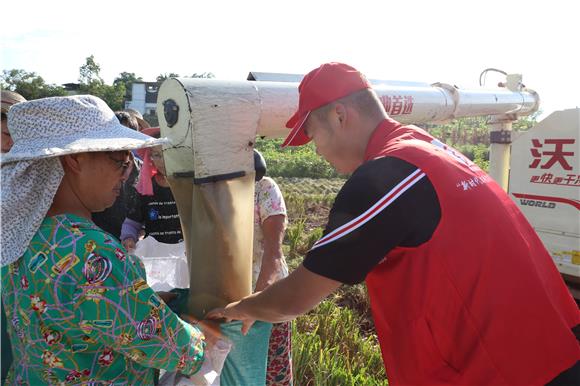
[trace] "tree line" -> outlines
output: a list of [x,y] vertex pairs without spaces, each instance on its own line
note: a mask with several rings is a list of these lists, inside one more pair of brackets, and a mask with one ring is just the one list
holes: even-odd
[[[131,99],[131,84],[135,82],[143,82],[142,77],[138,76],[133,72],[121,72],[110,85],[105,82],[100,75],[101,67],[95,59],[94,54],[85,59],[84,63],[79,67],[78,88],[78,93],[94,95],[104,100],[112,110],[119,110],[124,109],[125,101]],[[43,77],[34,72],[29,72],[23,69],[4,70],[0,78],[0,87],[18,93],[28,100],[37,99],[47,97],[68,95],[67,91],[63,85],[50,84],[45,81]],[[180,77],[177,73],[160,73],[156,78],[157,83],[171,77]],[[194,73],[189,77],[206,78],[214,78],[215,76],[211,71],[201,73]]]

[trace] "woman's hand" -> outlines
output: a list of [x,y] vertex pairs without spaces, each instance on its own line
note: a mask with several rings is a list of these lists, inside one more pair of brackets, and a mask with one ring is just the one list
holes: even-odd
[[128,253],[133,253],[135,249],[136,245],[136,243],[134,239],[130,238],[126,238],[126,239],[122,241],[122,244]]
[[219,323],[213,320],[198,320],[194,317],[186,314],[181,314],[180,317],[184,320],[196,327],[204,334],[205,340],[208,346],[207,348],[208,350],[212,347],[217,343],[219,339],[225,339],[222,335],[220,330]]

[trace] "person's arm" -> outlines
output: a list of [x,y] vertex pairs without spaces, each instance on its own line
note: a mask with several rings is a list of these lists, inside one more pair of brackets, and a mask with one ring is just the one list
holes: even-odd
[[223,308],[212,310],[205,317],[211,319],[242,320],[243,324],[242,332],[246,333],[255,320],[259,320],[276,323],[292,320],[312,309],[325,298],[336,290],[342,283],[311,272],[301,265],[287,277],[276,282],[262,291],[251,295],[237,302],[232,303]]
[[121,235],[120,239],[121,239],[123,245],[128,252],[133,252],[136,246],[136,242],[138,239],[139,232],[142,227],[142,223],[136,221],[126,217],[122,225]]
[[131,187],[130,186],[129,191],[131,197],[127,202],[128,207],[127,216],[122,225],[120,240],[127,251],[131,253],[133,252],[139,239],[139,233],[143,226],[145,212],[144,207],[147,203],[143,196],[137,192],[135,188]]
[[272,284],[279,278],[278,275],[282,269],[283,261],[282,242],[284,237],[286,216],[281,214],[268,217],[263,221],[261,226],[263,237],[263,249],[262,262],[260,272],[256,282],[255,290],[260,291]]
[[[134,261],[122,253],[117,244],[106,244],[98,239],[99,235],[86,235],[95,241],[96,248],[89,253],[78,250],[78,256],[84,256],[85,265],[81,274],[84,280],[79,281],[78,286],[80,293],[74,308],[75,321],[88,336],[104,343],[114,351],[128,357],[146,367],[177,371],[190,375],[198,371],[204,359],[205,343],[203,333],[197,328],[184,321],[171,311],[152,289],[146,283]],[[85,243],[79,244],[83,249]]]

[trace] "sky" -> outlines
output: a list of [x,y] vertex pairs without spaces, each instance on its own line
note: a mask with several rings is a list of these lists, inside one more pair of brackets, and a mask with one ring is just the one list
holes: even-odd
[[[574,0],[529,1],[511,0],[430,1],[422,0],[379,1],[359,0],[228,1],[222,0],[200,1],[144,1],[102,0],[90,2],[61,0],[34,1],[20,0],[13,18],[4,6],[0,27],[1,48],[0,65],[2,70],[18,68],[41,75],[48,83],[60,84],[78,81],[79,68],[92,54],[101,67],[101,76],[109,84],[122,71],[132,72],[146,80],[153,80],[161,73],[173,72],[183,75],[212,71],[217,78],[244,80],[250,71],[289,73],[305,73],[325,62],[338,61],[352,65],[372,79],[382,79],[450,83],[463,88],[477,88],[481,71],[489,67],[523,75],[523,83],[540,94],[543,117],[555,110],[580,106],[579,6]],[[490,73],[485,81],[492,86],[503,78]]]

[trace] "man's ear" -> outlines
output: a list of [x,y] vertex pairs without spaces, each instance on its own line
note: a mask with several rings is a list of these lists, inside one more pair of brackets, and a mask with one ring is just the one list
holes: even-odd
[[72,154],[61,156],[61,161],[63,168],[77,174],[81,173],[83,166],[83,160],[85,155],[81,153],[77,154]]
[[336,115],[336,120],[343,129],[347,121],[349,112],[348,111],[345,105],[341,103],[336,103],[334,107],[334,111]]

